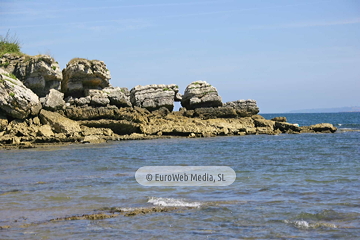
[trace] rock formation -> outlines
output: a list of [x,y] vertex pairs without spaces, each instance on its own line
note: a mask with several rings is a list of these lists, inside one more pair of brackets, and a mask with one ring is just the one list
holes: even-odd
[[195,81],[197,82],[193,82],[186,87],[184,94],[182,97],[181,104],[184,107],[188,110],[192,110],[198,108],[215,107],[222,106],[222,100],[220,96],[218,94],[217,89],[209,84],[205,81]]
[[19,80],[23,82],[25,86],[29,88],[40,97],[44,97],[51,89],[59,90],[62,79],[62,75],[58,63],[51,57],[47,55],[39,55],[35,56],[21,55],[4,54],[0,59],[0,68],[2,68],[8,72],[14,74]]
[[56,110],[63,109],[65,105],[64,96],[64,94],[54,89],[50,89],[50,90],[49,94],[45,96],[43,107],[48,110]]
[[84,96],[84,91],[88,89],[102,89],[109,86],[109,81],[111,77],[108,69],[103,61],[93,60],[89,60],[81,58],[74,58],[67,64],[66,68],[62,71],[63,75],[63,80],[61,85],[61,89],[63,93],[67,96],[82,97]]
[[174,107],[174,101],[181,97],[177,94],[179,90],[177,85],[173,84],[169,85],[160,84],[158,85],[154,84],[152,85],[141,86],[139,85],[131,89],[130,93],[130,97],[131,103],[135,106],[145,108],[151,111],[156,110],[162,107],[166,107],[170,111],[172,111]]
[[24,86],[24,84],[15,77],[1,69],[0,70],[0,109],[6,113],[6,115],[19,119],[24,119],[30,115],[37,115],[41,108],[41,104],[39,100],[38,96],[29,89]]
[[250,116],[255,115],[258,113],[259,113],[259,108],[258,108],[255,100],[247,99],[249,100],[239,100],[225,103],[224,106],[225,107],[229,107],[234,108],[239,116],[246,117]]

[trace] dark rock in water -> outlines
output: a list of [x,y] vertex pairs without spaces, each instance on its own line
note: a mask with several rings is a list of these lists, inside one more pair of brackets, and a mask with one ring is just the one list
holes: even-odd
[[63,74],[63,80],[61,86],[62,92],[64,92],[66,96],[83,97],[84,95],[84,90],[89,89],[102,89],[109,86],[109,81],[111,77],[110,73],[103,61],[82,59],[83,58],[75,58],[70,61],[62,72]]
[[231,107],[235,109],[236,109],[237,114],[242,117],[251,117],[249,116],[255,115],[259,113],[259,108],[258,108],[255,100],[247,99],[249,100],[239,100],[225,103],[224,106],[227,107]]
[[0,110],[6,113],[6,115],[19,119],[24,119],[30,115],[37,115],[42,107],[39,99],[37,95],[25,86],[22,82],[15,78],[7,72],[0,68]]
[[62,76],[60,68],[57,62],[51,57],[47,55],[28,56],[26,55],[19,56],[11,54],[4,54],[0,59],[0,64],[6,71],[15,75],[27,87],[40,97],[45,97],[45,95],[49,93],[50,89],[54,89],[59,90],[62,79]]
[[166,107],[170,111],[172,111],[174,107],[174,101],[180,96],[177,96],[178,90],[178,86],[174,84],[168,85],[160,84],[158,85],[154,84],[152,85],[141,86],[139,85],[131,89],[130,94],[130,100],[133,106],[144,108],[150,111],[153,111],[161,108],[162,107]]
[[289,123],[285,122],[275,122],[275,129],[279,129],[280,131],[284,133],[289,131],[290,130],[296,132],[300,132],[300,127],[294,124]]
[[183,97],[182,95],[181,105],[187,109],[189,110],[193,110],[197,108],[203,108],[218,107],[223,105],[222,100],[218,93],[217,89],[209,84],[205,81],[197,81],[188,85],[185,90]]
[[44,106],[43,104],[44,109],[56,111],[55,110],[63,109],[65,105],[64,96],[64,94],[54,89],[50,89],[50,91],[48,95],[46,95],[44,102]]
[[276,117],[271,119],[272,121],[281,122],[287,122],[287,121],[286,117]]
[[317,124],[308,126],[300,127],[302,133],[307,133],[305,132],[311,133],[315,132],[322,133],[333,133],[337,131],[337,128],[332,125],[333,124],[327,123],[319,123],[321,124]]

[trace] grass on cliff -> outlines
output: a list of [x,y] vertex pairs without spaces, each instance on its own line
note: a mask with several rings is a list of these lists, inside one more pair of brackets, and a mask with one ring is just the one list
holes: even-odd
[[23,54],[20,50],[20,43],[16,35],[12,35],[11,36],[10,31],[8,31],[5,36],[0,35],[0,57],[7,53],[16,54]]

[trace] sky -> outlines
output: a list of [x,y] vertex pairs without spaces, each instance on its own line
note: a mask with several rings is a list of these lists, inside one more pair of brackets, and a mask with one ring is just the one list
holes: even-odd
[[96,0],[79,1],[27,0],[0,0],[0,35],[5,35],[8,30],[20,40],[23,52],[30,55],[51,54],[63,69],[71,59],[76,57],[103,60],[112,74],[111,86],[126,87],[130,89],[137,85],[160,84],[178,84],[182,94],[187,85],[198,80],[206,81],[216,87],[224,102],[242,99],[255,99],[262,113],[280,113],[299,109],[330,108],[360,105],[360,0],[250,0]]

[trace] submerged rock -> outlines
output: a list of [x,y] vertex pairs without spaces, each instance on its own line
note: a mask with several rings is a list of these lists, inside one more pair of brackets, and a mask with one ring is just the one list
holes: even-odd
[[62,92],[64,92],[66,96],[71,96],[80,97],[84,96],[84,90],[89,89],[102,89],[109,86],[109,81],[111,77],[110,73],[103,61],[93,60],[89,60],[81,58],[74,58],[67,64],[66,68],[62,71],[63,75],[63,80],[61,86]]
[[158,85],[154,84],[152,85],[141,86],[139,85],[131,89],[130,94],[130,100],[133,106],[142,107],[140,108],[145,108],[150,111],[152,111],[162,108],[160,107],[165,107],[171,111],[173,110],[174,106],[174,101],[180,97],[177,94],[179,89],[177,85],[173,84],[169,85],[160,84]]
[[197,108],[201,108],[218,107],[223,105],[222,100],[218,93],[217,89],[209,84],[205,81],[195,81],[197,82],[193,82],[186,87],[184,94],[182,97],[181,104],[184,107],[188,110],[193,110]]
[[42,107],[37,95],[29,89],[20,81],[12,75],[1,69],[0,70],[0,109],[4,111],[8,116],[19,119],[24,119],[30,115],[37,115]]
[[44,97],[45,95],[49,93],[50,89],[55,89],[59,90],[62,79],[62,74],[58,63],[51,56],[45,55],[30,56],[26,55],[22,55],[4,54],[0,59],[0,66],[8,72],[14,74],[19,80],[23,82],[25,86],[29,88],[40,97]]

